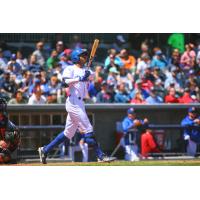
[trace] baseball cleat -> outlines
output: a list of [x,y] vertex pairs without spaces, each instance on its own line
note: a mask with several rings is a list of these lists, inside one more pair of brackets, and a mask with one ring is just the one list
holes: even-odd
[[40,160],[41,163],[46,164],[47,164],[46,160],[47,156],[44,152],[43,147],[39,147],[38,149]]
[[111,162],[117,159],[115,158],[117,157],[111,157],[104,155],[102,157],[97,159],[98,162]]

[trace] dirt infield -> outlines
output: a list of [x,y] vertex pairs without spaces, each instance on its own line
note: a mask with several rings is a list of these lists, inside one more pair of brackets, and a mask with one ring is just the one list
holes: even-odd
[[6,166],[200,166],[200,159],[194,159],[192,160],[154,160],[148,161],[150,160],[144,161],[135,162],[121,161],[116,161],[109,163],[87,162],[89,163],[75,162],[51,162],[45,165],[44,165],[40,163],[26,163],[10,164]]

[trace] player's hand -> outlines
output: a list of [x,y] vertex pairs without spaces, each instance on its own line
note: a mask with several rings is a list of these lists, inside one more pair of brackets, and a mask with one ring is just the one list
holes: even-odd
[[145,124],[149,123],[148,119],[146,118],[145,117],[144,122]]
[[79,77],[79,81],[83,82],[88,81],[88,79],[91,74],[92,73],[88,70],[86,70],[84,75],[81,77]]
[[140,120],[136,120],[138,119],[134,120],[134,125],[132,126],[136,127],[141,126],[141,124]]
[[200,125],[200,119],[196,119],[195,118],[194,123]]

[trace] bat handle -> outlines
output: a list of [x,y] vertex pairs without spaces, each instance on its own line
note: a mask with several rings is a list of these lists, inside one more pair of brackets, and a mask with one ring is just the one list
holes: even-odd
[[90,68],[91,65],[93,60],[93,56],[92,58],[90,58],[88,63],[87,68]]

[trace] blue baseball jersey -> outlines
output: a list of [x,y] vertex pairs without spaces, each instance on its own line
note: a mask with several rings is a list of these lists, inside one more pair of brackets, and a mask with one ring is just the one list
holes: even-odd
[[[184,129],[183,134],[184,136],[189,135],[191,140],[197,143],[200,143],[200,129],[198,128],[195,128],[195,126],[197,127],[197,125],[195,124],[193,119],[189,118],[189,116],[187,116],[182,120],[181,125],[183,126],[187,126]],[[197,118],[200,119],[200,117]],[[192,127],[193,125],[194,127]]]
[[[127,118],[126,116],[122,122],[122,128],[123,130],[125,135],[124,138],[125,145],[127,145],[134,144],[136,141],[139,134],[139,130],[136,128],[134,128],[134,120],[135,120],[139,120],[138,119],[132,119],[127,116]],[[138,121],[142,122],[140,123],[143,124],[143,121],[141,120]]]

